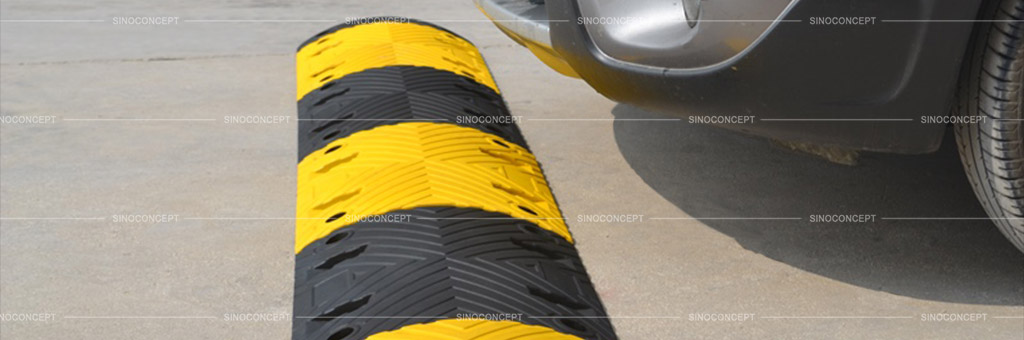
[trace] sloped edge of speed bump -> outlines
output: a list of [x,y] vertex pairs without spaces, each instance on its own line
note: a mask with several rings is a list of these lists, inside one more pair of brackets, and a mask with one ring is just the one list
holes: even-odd
[[297,185],[296,253],[309,244],[339,228],[349,225],[366,216],[379,215],[395,210],[429,206],[473,207],[532,221],[542,228],[558,234],[571,242],[572,238],[545,178],[534,156],[526,149],[494,135],[470,128],[449,124],[427,123],[400,123],[358,132],[338,140],[311,154],[299,163]]

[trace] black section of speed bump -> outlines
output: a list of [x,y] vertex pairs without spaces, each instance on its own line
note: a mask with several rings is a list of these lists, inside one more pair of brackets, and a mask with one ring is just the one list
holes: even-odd
[[616,339],[612,327],[574,247],[559,235],[542,229],[527,221],[510,218],[506,215],[468,208],[432,207],[396,211],[376,217],[387,221],[363,221],[341,229],[309,245],[297,255],[293,337],[297,339],[359,340],[376,333],[398,329],[406,325],[456,318],[462,313],[522,314],[522,323],[543,326],[586,339]]
[[310,92],[298,102],[299,134],[299,160],[337,139],[347,137],[353,133],[384,125],[391,125],[406,122],[429,122],[454,124],[473,128],[496,135],[526,148],[526,142],[512,119],[502,97],[490,88],[471,79],[451,72],[426,67],[404,66],[391,66],[354,73],[328,83]]
[[342,29],[353,27],[359,25],[385,22],[400,23],[412,23],[431,27],[437,29],[468,42],[468,40],[457,34],[445,28],[431,23],[409,18],[394,16],[380,16],[376,17],[369,17],[350,20],[327,29],[320,32],[308,39],[298,46],[297,51],[310,44],[315,42],[321,38]]

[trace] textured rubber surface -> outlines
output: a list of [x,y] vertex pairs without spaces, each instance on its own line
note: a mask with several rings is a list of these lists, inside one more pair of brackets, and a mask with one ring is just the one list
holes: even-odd
[[536,160],[529,151],[497,136],[471,128],[448,124],[414,122],[382,126],[359,132],[333,142],[309,155],[299,163],[296,234],[296,253],[310,243],[364,216],[382,214],[395,210],[427,206],[473,207],[531,220],[543,228],[571,240],[571,236]]
[[448,32],[431,26],[413,23],[379,22],[352,26],[334,31],[301,48],[297,53],[297,100],[328,82],[362,70],[391,66],[421,66],[450,71],[470,78],[498,92],[497,87],[479,52],[471,43]]
[[336,139],[347,137],[353,133],[379,126],[414,121],[428,121],[457,124],[497,135],[513,143],[526,147],[525,141],[514,123],[502,98],[490,88],[465,77],[446,71],[424,67],[392,66],[354,73],[328,83],[310,92],[298,102],[299,122],[299,160]]
[[961,78],[955,114],[970,116],[982,116],[986,118],[982,124],[957,124],[956,135],[965,171],[981,204],[1000,230],[1016,246],[1024,252],[1024,139],[1022,107],[1024,93],[1021,87],[1024,80],[1024,22],[1024,0],[991,1],[982,18],[988,21],[980,23],[976,30],[972,48],[969,52]]
[[476,339],[491,330],[522,324],[538,325],[546,328],[510,327],[485,339],[520,339],[510,335],[545,334],[553,330],[587,339],[611,339],[615,336],[599,299],[572,244],[558,235],[540,228],[528,221],[513,219],[506,215],[467,208],[431,207],[397,211],[338,230],[306,247],[296,258],[294,339],[330,339],[333,334],[350,334],[340,339],[361,339],[368,335],[401,328],[411,324],[458,318],[462,314],[521,314],[519,323],[478,325],[462,331],[457,328],[480,323],[475,321],[436,324],[432,326],[407,328],[394,334],[373,339],[398,339],[399,335],[418,334],[404,339],[435,339],[425,334],[464,334],[459,337],[439,339]]
[[396,331],[382,333],[369,337],[368,340],[406,340],[410,339],[425,340],[449,340],[453,339],[474,340],[506,340],[510,339],[523,340],[569,340],[581,338],[560,333],[543,327],[526,325],[508,321],[462,320],[442,320],[427,324],[411,325]]

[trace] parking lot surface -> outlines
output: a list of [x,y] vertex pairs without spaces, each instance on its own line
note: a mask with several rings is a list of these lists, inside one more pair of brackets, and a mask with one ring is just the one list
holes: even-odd
[[[11,315],[46,314],[46,320],[0,322],[3,339],[288,339],[290,320],[234,320],[240,314],[278,315],[291,313],[295,200],[295,47],[309,36],[347,18],[396,14],[433,22],[467,37],[481,49],[532,150],[542,164],[590,274],[622,339],[759,338],[1024,339],[1024,257],[986,220],[902,220],[907,217],[985,217],[967,183],[950,137],[937,154],[913,156],[864,154],[856,167],[834,164],[780,147],[768,141],[652,113],[605,99],[580,80],[561,77],[498,31],[469,1],[188,1],[150,2],[2,1],[0,7],[0,108],[4,116],[55,116],[53,124],[0,124],[0,313]],[[871,223],[811,223],[811,214],[866,213],[878,217]],[[174,24],[116,25],[115,18],[127,16],[177,17]],[[224,116],[290,116],[290,122],[232,125]],[[614,215],[643,215],[639,220],[610,223],[601,220]],[[123,221],[125,215],[154,215],[147,221]]]

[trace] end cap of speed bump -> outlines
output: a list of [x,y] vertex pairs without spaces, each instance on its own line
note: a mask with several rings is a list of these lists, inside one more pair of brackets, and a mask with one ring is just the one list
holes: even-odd
[[346,26],[322,35],[313,42],[306,44],[299,49],[296,56],[297,100],[328,82],[362,70],[391,66],[419,66],[445,70],[468,77],[494,90],[500,92],[478,50],[468,41],[436,26],[412,22],[381,21]]
[[308,45],[315,42],[326,36],[339,30],[359,25],[363,25],[371,23],[389,22],[396,23],[412,23],[431,27],[440,30],[464,40],[469,40],[443,27],[427,22],[411,18],[392,16],[380,16],[376,17],[370,17],[357,19],[338,24],[322,31],[311,37],[298,46],[297,51]]

